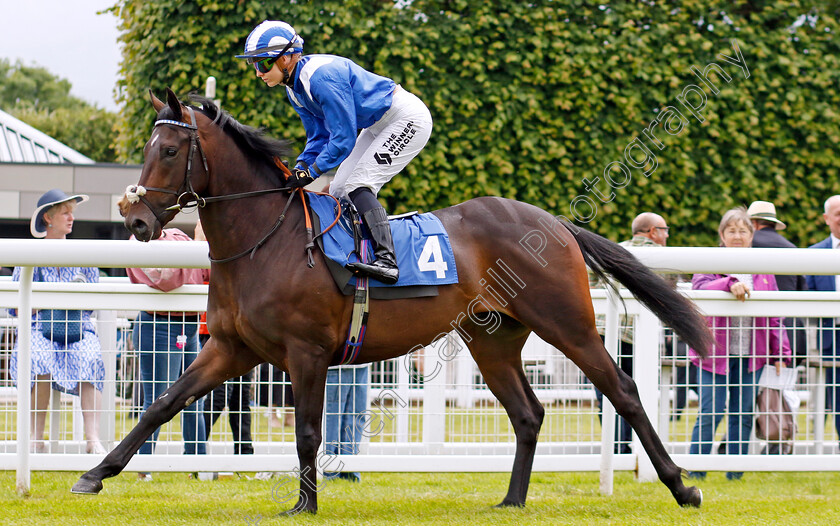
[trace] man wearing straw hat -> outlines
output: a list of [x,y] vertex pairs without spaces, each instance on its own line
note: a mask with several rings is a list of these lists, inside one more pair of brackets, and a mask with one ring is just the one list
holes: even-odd
[[[755,201],[750,204],[747,212],[755,229],[752,245],[753,248],[798,248],[778,232],[786,228],[786,224],[778,219],[774,203],[766,201]],[[786,317],[783,320],[792,349],[795,365],[804,360],[807,354],[807,339],[804,320],[800,318]],[[779,291],[802,291],[809,290],[804,276],[790,275],[775,275]],[[769,454],[779,454],[782,450],[780,443],[771,443],[769,447]]]
[[[778,233],[786,228],[785,224],[777,218],[776,210],[773,203],[765,201],[753,201],[747,211],[755,230],[752,246],[756,248],[797,248],[795,245]],[[776,276],[777,283],[779,290],[806,290],[803,276]]]
[[[767,201],[755,201],[750,204],[747,212],[755,229],[752,245],[753,248],[798,248],[778,232],[786,228],[786,224],[778,219],[774,204]],[[805,328],[803,320],[798,318],[786,317],[784,321],[794,356],[797,362],[803,359],[807,353]],[[804,291],[809,289],[804,276],[790,275],[777,275],[776,279],[779,291]]]

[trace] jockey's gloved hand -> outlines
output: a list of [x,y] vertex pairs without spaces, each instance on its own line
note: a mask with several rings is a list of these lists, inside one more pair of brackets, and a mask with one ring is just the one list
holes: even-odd
[[298,163],[292,171],[292,175],[287,182],[287,187],[294,189],[304,187],[313,182],[315,178],[310,173],[309,167],[304,163]]

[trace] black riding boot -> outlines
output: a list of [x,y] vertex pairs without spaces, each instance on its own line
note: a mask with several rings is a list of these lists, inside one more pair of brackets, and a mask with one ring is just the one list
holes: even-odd
[[375,259],[371,264],[359,263],[350,263],[346,267],[354,272],[362,273],[385,284],[395,284],[398,280],[399,274],[389,222],[384,208],[380,205],[363,213],[364,221],[370,231],[374,246]]

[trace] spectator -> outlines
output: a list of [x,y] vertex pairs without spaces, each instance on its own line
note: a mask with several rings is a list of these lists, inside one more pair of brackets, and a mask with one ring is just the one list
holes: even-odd
[[[33,316],[31,331],[32,418],[31,423],[32,450],[36,452],[46,452],[44,437],[46,413],[50,398],[51,386],[57,390],[80,395],[87,453],[102,454],[108,453],[99,440],[99,412],[101,408],[101,394],[105,374],[100,342],[90,318],[92,310],[75,311],[81,313],[81,329],[78,333],[79,339],[73,342],[69,327],[61,337],[56,327],[65,323],[46,321],[51,312],[67,313],[68,325],[74,311],[61,311],[42,310]],[[67,196],[61,189],[53,189],[40,196],[30,224],[31,233],[35,238],[64,239],[72,232],[75,210],[78,204],[88,200],[88,195]],[[67,267],[35,267],[33,281],[42,282],[84,282],[95,283],[99,281],[99,271],[95,268]],[[10,373],[13,380],[18,378],[16,345],[10,360]],[[13,272],[13,280],[19,282],[22,268],[16,267]]]
[[[793,244],[777,232],[785,229],[786,225],[777,218],[774,204],[766,201],[755,201],[749,205],[747,212],[755,229],[752,246],[756,248],[798,248]],[[804,320],[800,318],[786,317],[784,321],[792,348],[793,355],[797,358],[797,362],[804,360],[807,355],[807,341]],[[776,275],[778,290],[785,291],[804,291],[808,289],[804,276],[792,275]]]
[[[699,387],[700,409],[692,434],[690,454],[707,454],[711,452],[716,429],[725,414],[728,399],[727,453],[732,455],[747,454],[754,417],[753,413],[758,379],[764,366],[769,361],[779,369],[791,354],[786,332],[781,330],[782,321],[778,318],[736,316],[732,317],[709,317],[707,321],[714,334],[714,343],[709,357],[702,361],[694,350],[690,350],[691,361],[699,367]],[[777,290],[774,275],[724,274],[695,274],[692,280],[693,289],[729,291],[742,303],[753,291]],[[719,225],[721,245],[728,248],[743,248],[752,246],[753,226],[744,208],[737,208],[726,211]],[[743,472],[727,472],[728,480],[742,479]],[[691,478],[705,478],[706,472],[691,472]]]
[[[664,218],[652,212],[643,212],[636,216],[631,224],[632,238],[620,243],[623,247],[661,247],[666,246],[669,235],[669,229]],[[634,336],[631,318],[621,316],[620,346],[618,351],[617,362],[620,369],[630,376],[633,377],[633,342]],[[617,416],[618,422],[616,428],[616,453],[624,454],[631,452],[630,444],[632,436],[632,430],[629,424],[621,417]],[[603,340],[605,326],[605,315],[599,315],[596,324]],[[601,416],[603,397],[602,393],[596,388],[596,396],[599,408],[599,421]],[[670,276],[666,279],[673,283],[677,282],[676,277]],[[590,279],[590,286],[598,286],[598,284]]]
[[[229,422],[234,440],[234,454],[254,454],[251,432],[250,391],[253,374],[253,370],[244,375],[229,380],[213,389],[206,397],[204,416],[206,435],[208,441],[213,426],[227,405]],[[199,340],[202,349],[210,336],[206,324],[206,312],[202,312],[200,317],[199,330]],[[196,224],[194,240],[199,241],[207,241],[199,219]],[[204,283],[210,283],[208,278]]]
[[[369,374],[369,364],[337,366],[329,368],[326,381],[325,453],[329,455],[351,455],[358,454],[368,406]],[[359,472],[324,472],[324,478],[329,480],[337,478],[357,482],[361,480]]]
[[[840,195],[834,195],[825,201],[823,218],[830,231],[829,237],[824,240],[809,247],[817,249],[837,249],[840,244]],[[818,340],[823,360],[828,361],[839,361],[840,333],[836,318],[821,318]],[[834,421],[836,429],[840,435],[840,387],[837,382],[840,378],[840,367],[827,367],[826,372],[826,408],[834,410]],[[816,291],[840,291],[840,275],[811,275],[806,278],[808,289]]]
[[[153,312],[141,311],[135,323],[135,347],[139,352],[141,380],[144,395],[143,412],[147,409],[182,373],[194,360],[198,352],[198,330],[199,312]],[[131,282],[144,284],[167,293],[185,284],[202,284],[209,278],[209,271],[205,269],[165,268],[128,268],[127,272]],[[186,454],[206,454],[206,433],[204,416],[204,398],[196,401],[182,412],[182,429],[184,440],[184,450]],[[175,228],[163,229],[159,241],[192,241],[185,233]],[[139,454],[151,454],[159,433],[159,427],[139,450]],[[142,480],[151,480],[151,474],[142,472],[137,475]]]
[[[228,409],[228,419],[234,442],[234,454],[254,454],[251,431],[250,392],[253,379],[253,370],[237,378],[233,378],[218,386],[205,397],[204,424],[208,441],[213,426],[223,412],[226,406]],[[199,338],[201,349],[210,337],[206,334],[200,334]]]
[[[269,428],[281,429],[288,427],[294,429],[295,425],[294,408],[294,397],[290,379],[288,375],[278,368],[268,363],[264,363],[257,367],[258,373],[257,405],[266,407],[266,412]],[[286,408],[285,415],[283,408]]]

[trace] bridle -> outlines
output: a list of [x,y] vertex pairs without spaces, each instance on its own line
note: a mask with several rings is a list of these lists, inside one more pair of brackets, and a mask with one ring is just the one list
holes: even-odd
[[[178,191],[166,188],[146,187],[139,185],[129,185],[124,194],[130,203],[141,202],[147,206],[162,227],[165,223],[161,215],[145,196],[149,190],[177,196],[176,203],[166,208],[164,212],[174,211],[179,212],[203,207],[214,202],[250,197],[285,191],[292,191],[281,214],[271,229],[251,248],[229,257],[220,259],[209,258],[212,263],[226,263],[250,254],[252,259],[254,254],[282,224],[295,195],[299,192],[304,208],[308,242],[306,246],[309,268],[314,266],[312,251],[314,239],[330,230],[340,219],[340,203],[332,194],[316,192],[320,195],[328,195],[334,199],[338,208],[335,221],[322,232],[313,237],[312,223],[308,206],[304,198],[304,190],[300,188],[284,187],[238,193],[212,197],[201,197],[194,189],[191,182],[192,168],[192,160],[197,150],[200,154],[205,172],[209,180],[210,173],[207,160],[199,139],[197,124],[193,108],[186,105],[192,124],[174,120],[162,119],[155,121],[154,126],[171,125],[186,129],[190,138],[190,144],[184,180]],[[291,171],[276,157],[275,164],[284,174],[287,180],[292,176]]]
[[[203,207],[207,204],[207,200],[198,195],[191,183],[192,169],[192,160],[197,150],[200,154],[205,172],[209,178],[209,170],[205,154],[201,145],[198,133],[197,123],[193,108],[187,107],[192,124],[174,120],[163,119],[155,121],[154,126],[167,125],[173,125],[186,129],[189,135],[190,143],[185,175],[181,187],[177,190],[153,187],[145,187],[138,185],[131,185],[126,188],[125,196],[130,203],[142,202],[148,207],[162,227],[165,222],[160,214],[145,196],[148,191],[153,191],[177,196],[176,203],[163,211],[179,211],[192,208]],[[187,198],[186,202],[182,203],[183,198]]]

